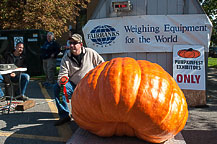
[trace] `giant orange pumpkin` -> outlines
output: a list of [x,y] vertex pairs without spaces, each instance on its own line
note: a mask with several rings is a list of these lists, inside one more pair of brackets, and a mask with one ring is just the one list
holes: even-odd
[[157,64],[152,63],[144,60],[135,60],[131,58],[115,58],[109,62],[105,62],[89,72],[80,82],[73,93],[71,101],[73,118],[80,127],[100,136],[109,136],[116,135],[120,136],[124,135],[131,136],[136,136],[147,141],[157,143],[162,142],[172,137],[182,130],[184,127],[188,117],[188,111],[185,97],[173,78],[161,67]]

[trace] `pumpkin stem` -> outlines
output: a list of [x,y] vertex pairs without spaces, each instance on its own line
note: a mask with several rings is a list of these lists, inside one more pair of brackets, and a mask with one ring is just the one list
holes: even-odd
[[193,51],[193,48],[190,48],[186,51]]

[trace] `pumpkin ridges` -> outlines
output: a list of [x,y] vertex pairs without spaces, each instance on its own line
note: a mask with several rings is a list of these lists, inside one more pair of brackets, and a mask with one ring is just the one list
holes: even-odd
[[[116,80],[118,81],[113,80],[114,76],[119,77],[120,77],[119,75],[121,74],[121,70],[114,69],[114,67],[120,67],[117,65],[121,63],[115,63],[115,61],[110,61],[106,66],[103,71],[99,77],[99,79],[98,86],[100,87],[99,90],[99,97],[101,108],[103,112],[104,117],[108,120],[110,119],[116,121],[118,120],[117,114],[116,114],[118,110],[117,107],[118,102],[119,104],[120,96],[119,98],[120,92],[120,85],[119,85],[115,83],[120,83],[118,77]],[[112,87],[109,85],[116,85],[116,88],[115,86],[113,90]],[[113,116],[111,112],[112,111],[114,111],[115,114]],[[113,97],[109,97],[109,93],[111,96]],[[110,68],[112,67],[113,69]]]
[[[99,83],[99,85],[100,85],[100,84]],[[123,133],[124,133],[124,132],[123,131]]]
[[[177,132],[177,124],[175,124],[175,121],[178,119],[176,115],[174,116],[176,117],[172,117],[174,113],[175,114],[178,114],[176,113],[178,112],[181,113],[180,108],[184,106],[181,104],[180,103],[180,99],[185,99],[185,98],[182,92],[179,88],[174,79],[168,74],[166,74],[170,77],[169,82],[172,87],[170,88],[172,89],[171,96],[169,104],[170,108],[169,107],[169,112],[165,117],[163,121],[162,119],[162,124],[160,124],[164,127],[161,128],[165,127],[164,126],[163,126],[165,122],[166,122],[166,128],[165,130],[173,131],[173,129],[176,129]],[[173,112],[172,105],[176,103],[175,109],[177,112]],[[168,121],[170,120],[172,125],[170,126],[168,126]],[[177,123],[183,122],[182,121],[182,120],[178,122]],[[183,117],[179,115],[181,114],[177,115],[181,117]],[[178,102],[177,104],[176,102],[177,102]],[[180,107],[177,107],[178,106]],[[176,128],[173,128],[174,127]]]
[[[88,130],[98,135],[103,136],[112,136],[114,133],[116,129],[115,128],[113,122],[106,122],[101,123],[101,121],[105,121],[104,115],[100,107],[100,102],[97,102],[97,104],[93,104],[92,106],[98,106],[98,108],[91,107],[94,109],[90,109],[84,110],[89,106],[85,104],[82,104],[76,103],[79,101],[73,100],[72,99],[72,114],[75,120],[80,126],[80,127]],[[96,77],[97,77],[95,73],[98,72],[99,74],[99,69],[103,69],[104,71],[104,67],[108,65],[106,64],[109,62],[107,62],[102,65],[104,66],[99,66],[95,69],[89,72],[81,81],[78,85],[77,87],[80,87],[80,84],[81,82],[83,87],[86,83],[87,84],[89,85],[84,87],[86,87],[85,91],[81,91],[77,90],[73,93],[76,95],[79,95],[75,92],[81,93],[85,96],[83,97],[87,97],[91,94],[88,92],[87,92],[91,85],[94,85],[99,82],[97,82],[93,80],[94,78],[92,77],[96,76],[95,79],[99,80],[99,75],[97,79]],[[80,113],[78,114],[76,114],[74,107],[79,107],[77,106],[81,106],[79,109]],[[95,90],[96,94],[91,95],[91,96],[96,95],[98,95],[97,92],[100,87],[98,86],[100,85],[96,85]],[[83,102],[84,98],[79,97]],[[97,96],[93,98],[99,98],[99,96]],[[103,71],[100,71],[100,75],[102,72]],[[91,112],[90,110],[95,110]],[[88,113],[84,111],[89,111]],[[97,117],[96,114],[93,113],[97,113]],[[77,102],[75,103],[73,103],[73,102]],[[85,127],[82,126],[85,125]],[[104,128],[104,129],[101,128],[105,127]]]
[[169,131],[174,135],[181,131],[181,128],[184,124],[185,126],[186,118],[189,116],[185,114],[188,111],[186,101],[184,95],[181,90],[180,90],[178,86],[173,78],[171,78],[171,81],[173,85],[172,97],[170,103],[170,108],[169,112],[171,112],[166,116],[164,122],[163,120],[161,125],[163,129],[163,130],[167,130]]
[[[160,139],[162,139],[169,138],[173,136],[172,134],[165,135],[164,133],[165,133],[162,128],[157,126],[158,127],[152,126],[151,125],[152,129],[153,130],[149,130],[148,133],[153,132],[151,131],[155,131],[155,132],[159,130],[160,130],[159,132],[161,133],[157,134],[156,132],[152,138],[153,139],[158,139],[160,137],[161,137]],[[161,78],[163,77],[160,78],[162,79],[167,79],[167,81],[171,81],[169,83],[169,85],[173,85],[174,82],[170,75],[168,73],[168,77]],[[162,120],[161,122],[162,124],[168,115],[168,112]],[[154,72],[156,68],[159,68],[157,67],[153,68],[152,66],[152,68],[149,72],[149,73],[153,73],[151,71],[153,70]],[[159,140],[155,140],[152,142],[160,142]],[[144,134],[146,133],[147,136],[147,132],[146,132],[144,133],[143,131],[143,137],[144,139]],[[162,80],[160,84],[159,82],[159,87],[162,83]],[[144,69],[144,68],[141,67],[141,69],[145,70]],[[143,78],[142,81],[145,81]],[[150,133],[149,136],[150,138]],[[171,95],[170,93],[169,95]],[[159,107],[158,105],[157,107]],[[155,113],[154,111],[153,113]],[[171,88],[172,90],[172,87]],[[163,137],[165,138],[162,138]]]
[[[84,78],[80,81],[75,90],[71,99],[71,104],[74,109],[76,108],[79,109],[81,117],[90,121],[102,121],[100,120],[104,117],[96,116],[100,113],[102,113],[102,111],[100,111],[100,107],[98,104],[99,102],[97,94],[95,93],[96,91],[96,87],[99,75],[104,68],[105,66],[108,62],[106,62],[102,64],[97,66],[96,69],[91,70],[88,74],[86,74]],[[81,87],[81,82],[83,87],[84,86],[86,87],[84,92],[83,89],[78,89],[77,91],[77,87]],[[85,109],[89,107],[91,107],[94,109]],[[99,110],[96,113],[95,109]],[[85,113],[85,116],[82,116],[83,113]],[[72,115],[74,114],[72,110]],[[85,108],[84,106],[85,104]]]
[[163,131],[162,130],[161,135],[156,135],[148,133],[148,134],[144,132],[140,131],[139,133],[135,133],[136,136],[141,139],[148,141],[152,143],[161,143],[168,139],[173,137],[174,135],[172,133],[168,133],[168,131]]
[[[102,85],[106,85],[99,91],[100,95],[101,103],[103,111],[105,112],[108,118],[109,119],[116,120],[120,122],[126,122],[128,118],[124,117],[124,114],[128,116],[128,112],[134,104],[137,94],[137,90],[135,90],[139,88],[134,88],[133,84],[134,85],[138,85],[137,87],[139,87],[140,82],[131,82],[132,80],[135,81],[135,73],[139,73],[137,77],[141,76],[140,71],[135,67],[139,67],[137,63],[134,59],[130,58],[125,59],[121,58],[117,58],[119,59],[111,60],[107,67],[105,67],[105,71],[101,74],[103,76],[102,77],[101,81],[97,84]],[[114,101],[115,96],[118,100]],[[131,97],[131,101],[129,101],[129,97]],[[134,69],[130,68],[128,67],[133,67]],[[140,81],[139,78],[138,81]],[[121,89],[124,88],[126,89]]]
[[[155,77],[151,78],[151,76],[156,74],[155,71],[157,71],[156,69],[162,68],[157,66],[156,67],[152,65],[152,66],[151,70],[147,65],[151,64],[150,65],[152,64],[148,62],[145,63],[144,61],[138,61],[138,63],[139,63],[142,70],[143,78],[142,76],[142,81],[144,82],[148,81],[143,77],[147,77],[147,79],[152,79]],[[146,131],[145,133],[149,133],[150,131],[155,130],[156,133],[156,129],[159,129],[158,125],[154,124],[156,122],[152,121],[154,120],[153,117],[157,117],[154,115],[158,115],[159,118],[161,112],[155,113],[157,112],[152,112],[153,116],[149,115],[151,113],[148,113],[143,117],[148,118],[149,116],[149,120],[147,119],[143,121],[146,121],[146,123],[145,125],[143,124],[144,129],[146,129]],[[146,109],[154,110],[154,108],[152,107],[156,100],[157,101],[158,101],[157,97],[154,101],[154,99],[151,99],[152,103],[150,103],[150,108],[149,108],[144,105],[143,105],[145,110],[149,111]],[[148,99],[147,95],[144,101],[144,103],[147,103]],[[135,112],[141,112],[139,111],[143,112],[143,110],[135,110]],[[138,116],[133,116],[138,118],[138,120],[139,118],[140,120],[139,115],[143,116],[140,114],[138,114]],[[161,73],[158,73],[158,76],[162,78]],[[138,126],[135,127],[141,127],[138,121],[135,123],[138,123]],[[149,85],[149,86],[153,84],[148,83],[150,84],[144,84],[145,86]],[[160,81],[159,85],[163,84],[162,83],[162,81]],[[150,91],[146,94],[150,94],[151,93]],[[139,102],[141,102],[143,101],[138,99]],[[140,84],[140,88],[143,89],[145,88],[141,88],[141,85]],[[152,88],[149,88],[151,87],[147,88],[149,90]],[[159,105],[156,105],[156,107],[159,107]],[[151,98],[152,98],[152,96],[148,96]],[[162,119],[165,117],[163,116],[161,119]],[[148,72],[146,75],[147,70]],[[144,126],[146,125],[147,123],[147,126]],[[161,131],[160,133],[163,131],[159,130]],[[140,97],[142,98],[141,95]],[[166,113],[165,116],[167,113],[166,111]],[[158,122],[159,123],[162,121]],[[144,67],[143,65],[144,63]],[[143,95],[145,95],[144,93]],[[151,126],[150,124],[151,122]],[[142,134],[144,135],[144,133]]]
[[[117,105],[120,101],[120,87],[122,86],[118,84],[121,83],[121,80],[118,78],[121,77],[122,73],[122,69],[116,69],[119,67],[121,67],[122,63],[121,65],[122,59],[116,59],[121,62],[117,63],[116,61],[111,61],[105,69],[105,75],[102,75],[104,76],[102,77],[107,79],[104,79],[102,85],[104,82],[108,82],[108,85],[111,87],[109,88],[114,88],[116,89],[112,89],[110,90],[115,91],[114,96],[115,104]],[[112,87],[113,83],[116,87]],[[116,79],[113,78],[116,76]],[[114,66],[115,68],[113,68]]]
[[[174,134],[174,129],[177,130],[177,126],[176,123],[177,123],[176,119],[174,119],[176,115],[174,115],[174,109],[178,111],[177,109],[180,109],[176,103],[176,96],[175,98],[173,91],[171,95],[172,95],[172,97],[170,103],[170,105],[168,113],[165,117],[160,126],[161,126],[162,130],[167,130]],[[175,106],[173,105],[176,104],[177,107],[173,107]]]
[[[162,122],[160,126],[164,131],[170,131],[170,134],[166,134],[165,136],[162,132],[162,134],[158,136],[164,139],[164,140],[170,138],[175,135],[183,129],[186,121],[187,121],[188,113],[187,105],[185,99],[185,98],[182,92],[179,88],[177,84],[176,84],[174,79],[172,77],[170,80],[172,86],[174,87],[170,89],[172,89],[180,92],[175,92],[180,94],[177,95],[179,95],[178,98],[181,99],[182,104],[178,104],[179,108],[178,110],[177,110],[179,114],[170,109],[168,115],[166,115],[164,120]],[[175,97],[173,96],[172,97],[170,103],[170,108],[173,105]],[[161,142],[163,141],[156,140],[158,139],[153,138],[154,141],[152,142]],[[181,112],[180,108],[184,108]],[[172,95],[174,95],[174,92],[171,93],[173,93]],[[174,117],[170,117],[174,115]],[[174,108],[177,109],[177,108],[178,107]],[[178,121],[175,120],[179,119],[178,120]],[[182,113],[185,112],[184,114]],[[167,125],[170,124],[172,125]],[[187,116],[186,114],[187,112]],[[178,114],[178,118],[177,116]],[[168,75],[169,77],[169,74]]]
[[120,136],[125,136],[123,135],[131,136],[135,136],[135,132],[133,128],[131,126],[130,127],[128,123],[120,123],[120,122],[116,124],[116,128],[115,135]]
[[179,133],[185,126],[186,123],[183,122],[187,122],[188,117],[188,113],[187,109],[184,115],[184,119],[183,117],[182,122],[179,127],[180,128],[176,131],[175,135]]
[[[131,58],[124,58],[122,64],[122,69],[123,73],[122,74],[122,78],[121,83],[122,81],[121,88],[121,100],[123,107],[128,107],[128,109],[126,109],[126,112],[129,112],[129,114],[126,116],[130,116],[130,112],[130,111],[133,106],[134,105],[137,98],[138,90],[140,85],[141,79],[141,71],[139,66],[136,60],[135,60]],[[124,113],[120,112],[120,116],[123,116],[123,114]],[[127,119],[129,118],[125,117],[126,120],[125,121],[129,120]],[[126,89],[123,89],[124,88]]]
[[[155,80],[157,77],[158,85],[157,85],[159,92],[158,91],[158,96],[152,96],[150,97],[155,99],[151,99],[157,102],[160,100],[159,97],[158,97],[162,89],[161,89],[160,85],[166,84],[165,81],[166,83],[169,79],[168,77],[164,77],[161,75],[165,73],[165,71],[162,71],[157,73],[157,72],[160,68],[161,71],[162,68],[157,65],[154,64],[149,62],[152,66],[151,70],[150,68],[147,74],[146,70],[144,68],[148,64],[144,64],[144,63],[145,62],[137,62],[140,64],[143,74],[143,75],[147,77],[147,79],[151,79],[151,80],[151,81],[147,81],[150,83],[144,85],[149,86],[149,88],[146,88],[149,90],[148,94],[152,94],[152,89],[156,89],[156,86],[153,86],[157,84],[156,83],[152,81],[152,80]],[[168,89],[170,88],[167,88],[167,92],[171,92]],[[143,63],[144,65],[144,67],[142,67]],[[167,97],[165,97],[168,99],[171,99]],[[142,81],[146,81],[148,80],[144,80]],[[167,94],[170,95],[170,94],[171,93]],[[164,100],[165,102],[167,101],[165,100]],[[165,106],[166,105],[162,106],[165,107]],[[154,111],[153,114],[155,114]],[[168,83],[167,85],[169,86]]]
[[[93,79],[88,79],[93,83],[94,83],[95,88],[94,90],[92,89],[94,94],[93,93],[93,97],[90,93],[91,92],[86,93],[88,98],[88,102],[91,104],[89,104],[92,109],[90,110],[92,110],[91,114],[92,118],[91,119],[93,120],[97,118],[99,122],[100,121],[104,118],[103,114],[103,110],[101,108],[99,96],[98,90],[99,92],[99,88],[97,84],[98,84],[99,78],[102,72],[106,66],[107,66],[108,62],[105,62],[98,67],[96,67],[96,71],[93,71],[93,73],[96,78],[93,77]],[[92,85],[90,82],[89,85]],[[88,108],[87,111],[90,111]],[[93,98],[94,95],[94,99]],[[100,117],[99,115],[100,113]],[[96,111],[97,110],[99,111]],[[95,121],[96,123],[96,120]]]

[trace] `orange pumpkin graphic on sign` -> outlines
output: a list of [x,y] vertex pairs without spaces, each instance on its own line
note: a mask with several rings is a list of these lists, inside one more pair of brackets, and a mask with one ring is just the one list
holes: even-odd
[[186,58],[196,58],[200,56],[201,55],[199,51],[197,50],[192,49],[194,48],[188,48],[190,49],[185,49],[179,50],[177,54],[181,57]]

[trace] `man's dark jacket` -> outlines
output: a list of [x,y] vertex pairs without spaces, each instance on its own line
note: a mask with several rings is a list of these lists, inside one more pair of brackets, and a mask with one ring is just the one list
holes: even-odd
[[46,59],[51,58],[51,55],[54,54],[54,57],[55,59],[60,52],[60,46],[57,42],[53,40],[54,41],[48,42],[47,40],[41,48],[41,57],[42,59]]
[[[19,68],[26,68],[27,66],[27,65],[26,61],[25,56],[23,53],[19,56],[14,56],[13,52],[7,52],[6,54],[5,52],[3,59],[1,61],[2,64],[14,64]],[[6,83],[10,83],[8,82],[9,74],[5,75],[3,75],[4,79]],[[22,72],[15,72],[16,75],[18,75]]]
[[26,69],[27,66],[25,56],[23,53],[19,56],[18,57],[14,56],[13,52],[9,53],[6,53],[4,56],[4,63],[7,64],[14,64],[18,67],[20,67],[24,68],[25,67]]

